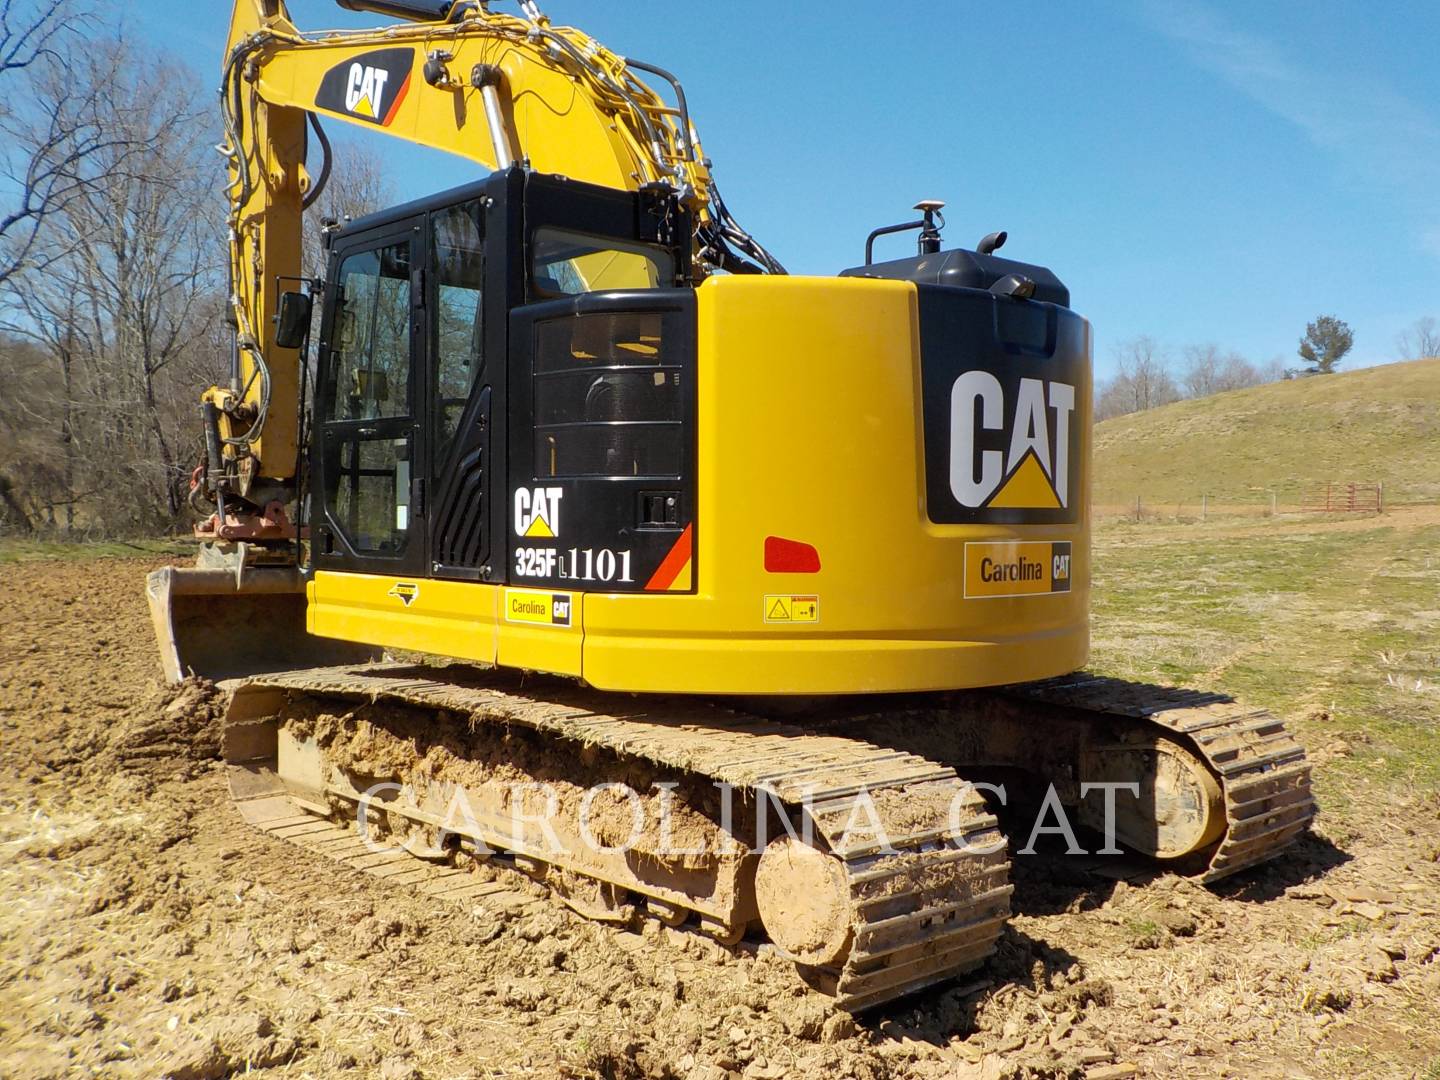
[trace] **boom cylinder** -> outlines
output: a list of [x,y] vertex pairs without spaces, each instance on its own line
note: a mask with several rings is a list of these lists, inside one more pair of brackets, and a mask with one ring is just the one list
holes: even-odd
[[471,78],[472,86],[480,90],[484,106],[489,134],[498,171],[508,169],[514,162],[515,156],[512,150],[507,126],[500,97],[500,88],[504,76],[498,65],[477,64],[472,71]]
[[429,22],[446,20],[457,5],[457,0],[336,0],[340,7],[353,11],[376,14],[410,21]]

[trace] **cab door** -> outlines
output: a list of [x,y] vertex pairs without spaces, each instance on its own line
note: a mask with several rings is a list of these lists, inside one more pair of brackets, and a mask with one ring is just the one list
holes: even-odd
[[338,241],[332,250],[316,400],[316,498],[320,505],[313,536],[314,568],[397,576],[421,576],[426,567],[423,387],[417,358],[425,355],[425,333],[421,219],[408,219]]
[[486,257],[488,209],[495,200],[478,196],[436,209],[428,214],[429,372],[430,517],[431,573],[436,577],[470,581],[484,580],[491,561],[493,484],[495,472],[491,440],[497,374],[503,383],[504,365],[489,366],[487,336],[503,328],[503,320],[487,319],[487,311],[504,311],[503,276],[496,282],[496,269]]

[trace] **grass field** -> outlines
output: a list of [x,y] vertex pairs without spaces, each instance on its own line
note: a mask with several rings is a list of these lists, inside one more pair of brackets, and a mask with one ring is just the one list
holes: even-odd
[[53,540],[29,540],[17,538],[0,538],[0,564],[58,558],[78,559],[117,558],[156,555],[163,556],[175,555],[193,557],[196,548],[194,541],[186,539],[111,540],[82,543]]
[[1113,674],[1221,690],[1293,718],[1302,736],[1327,764],[1320,772],[1322,787],[1342,803],[1360,786],[1378,779],[1434,791],[1440,784],[1440,509],[1429,507],[1352,520],[1288,521],[1284,518],[1206,526],[1109,523],[1097,528],[1093,666]]
[[1095,427],[1094,502],[1098,505],[1132,506],[1137,495],[1153,507],[1183,506],[1196,513],[1203,492],[1215,503],[1267,505],[1272,491],[1282,507],[1296,505],[1303,490],[1325,482],[1383,482],[1389,502],[1440,502],[1440,358],[1295,380],[1178,403],[1106,421]]

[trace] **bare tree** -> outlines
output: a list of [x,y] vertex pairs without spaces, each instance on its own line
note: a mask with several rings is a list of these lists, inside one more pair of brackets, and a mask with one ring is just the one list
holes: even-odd
[[[222,181],[218,159],[208,152],[210,118],[199,82],[169,59],[141,57],[120,41],[91,42],[84,70],[52,73],[36,82],[38,105],[46,110],[76,92],[97,103],[97,119],[116,136],[112,144],[84,157],[75,193],[44,219],[33,244],[44,270],[9,291],[12,330],[28,337],[49,359],[48,380],[23,403],[37,426],[52,432],[52,461],[58,469],[67,529],[76,527],[76,506],[88,505],[86,523],[112,531],[146,531],[174,523],[182,513],[198,392],[224,368],[213,337],[223,303]],[[155,85],[144,73],[164,68],[165,82]],[[20,464],[11,459],[9,473],[15,485]]]
[[1283,357],[1278,355],[1273,357],[1258,368],[1262,383],[1270,383],[1282,381],[1287,378],[1287,366]]
[[88,21],[87,9],[72,0],[0,0],[0,174],[5,194],[0,200],[0,285],[36,262],[44,262],[39,239],[46,219],[64,210],[92,185],[96,171],[85,166],[94,158],[105,156],[111,168],[124,168],[132,134],[106,126],[111,82],[90,70],[98,59],[87,51],[81,64],[73,64],[66,56],[82,46],[81,30]]
[[1096,418],[1100,420],[1152,408],[1178,400],[1181,396],[1162,347],[1150,336],[1142,336],[1116,345],[1114,352],[1118,367],[1117,374],[1100,387],[1096,402]]
[[1233,351],[1223,353],[1213,344],[1187,346],[1184,352],[1186,365],[1182,377],[1182,383],[1187,397],[1197,398],[1256,385],[1266,381],[1259,370],[1241,355]]
[[1184,351],[1185,361],[1185,368],[1181,378],[1186,395],[1192,398],[1205,397],[1218,392],[1219,374],[1222,362],[1220,350],[1213,344],[1187,346]]
[[324,272],[323,230],[327,221],[342,225],[391,205],[395,198],[393,186],[383,171],[380,160],[358,143],[337,141],[332,144],[332,159],[329,177],[315,202],[305,213],[303,239],[305,276],[320,278]]
[[1399,354],[1403,359],[1411,360],[1436,357],[1440,357],[1440,327],[1434,317],[1426,316],[1417,320],[1408,331],[1399,336],[1397,343]]

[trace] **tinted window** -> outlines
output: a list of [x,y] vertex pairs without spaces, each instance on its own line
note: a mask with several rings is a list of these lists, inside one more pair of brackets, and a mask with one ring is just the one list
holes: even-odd
[[408,438],[343,428],[327,431],[325,438],[327,499],[333,518],[355,550],[361,554],[396,555],[405,550],[409,520],[410,467]]
[[437,314],[435,358],[435,428],[437,435],[435,462],[444,462],[475,379],[483,366],[483,287],[484,267],[481,207],[474,201],[437,212],[431,216],[432,262],[437,284]]
[[666,287],[674,285],[674,262],[669,252],[657,246],[614,240],[556,228],[539,228],[534,235],[532,253],[532,276],[536,291],[544,295],[558,296],[613,289],[644,289]]
[[573,315],[536,324],[534,354],[535,459],[537,479],[567,476],[678,476],[682,463],[683,373],[666,339],[672,327],[659,312],[626,312]]
[[411,271],[409,243],[402,243],[345,257],[339,269],[336,311],[330,337],[328,401],[327,419],[340,420],[403,416],[409,414]]

